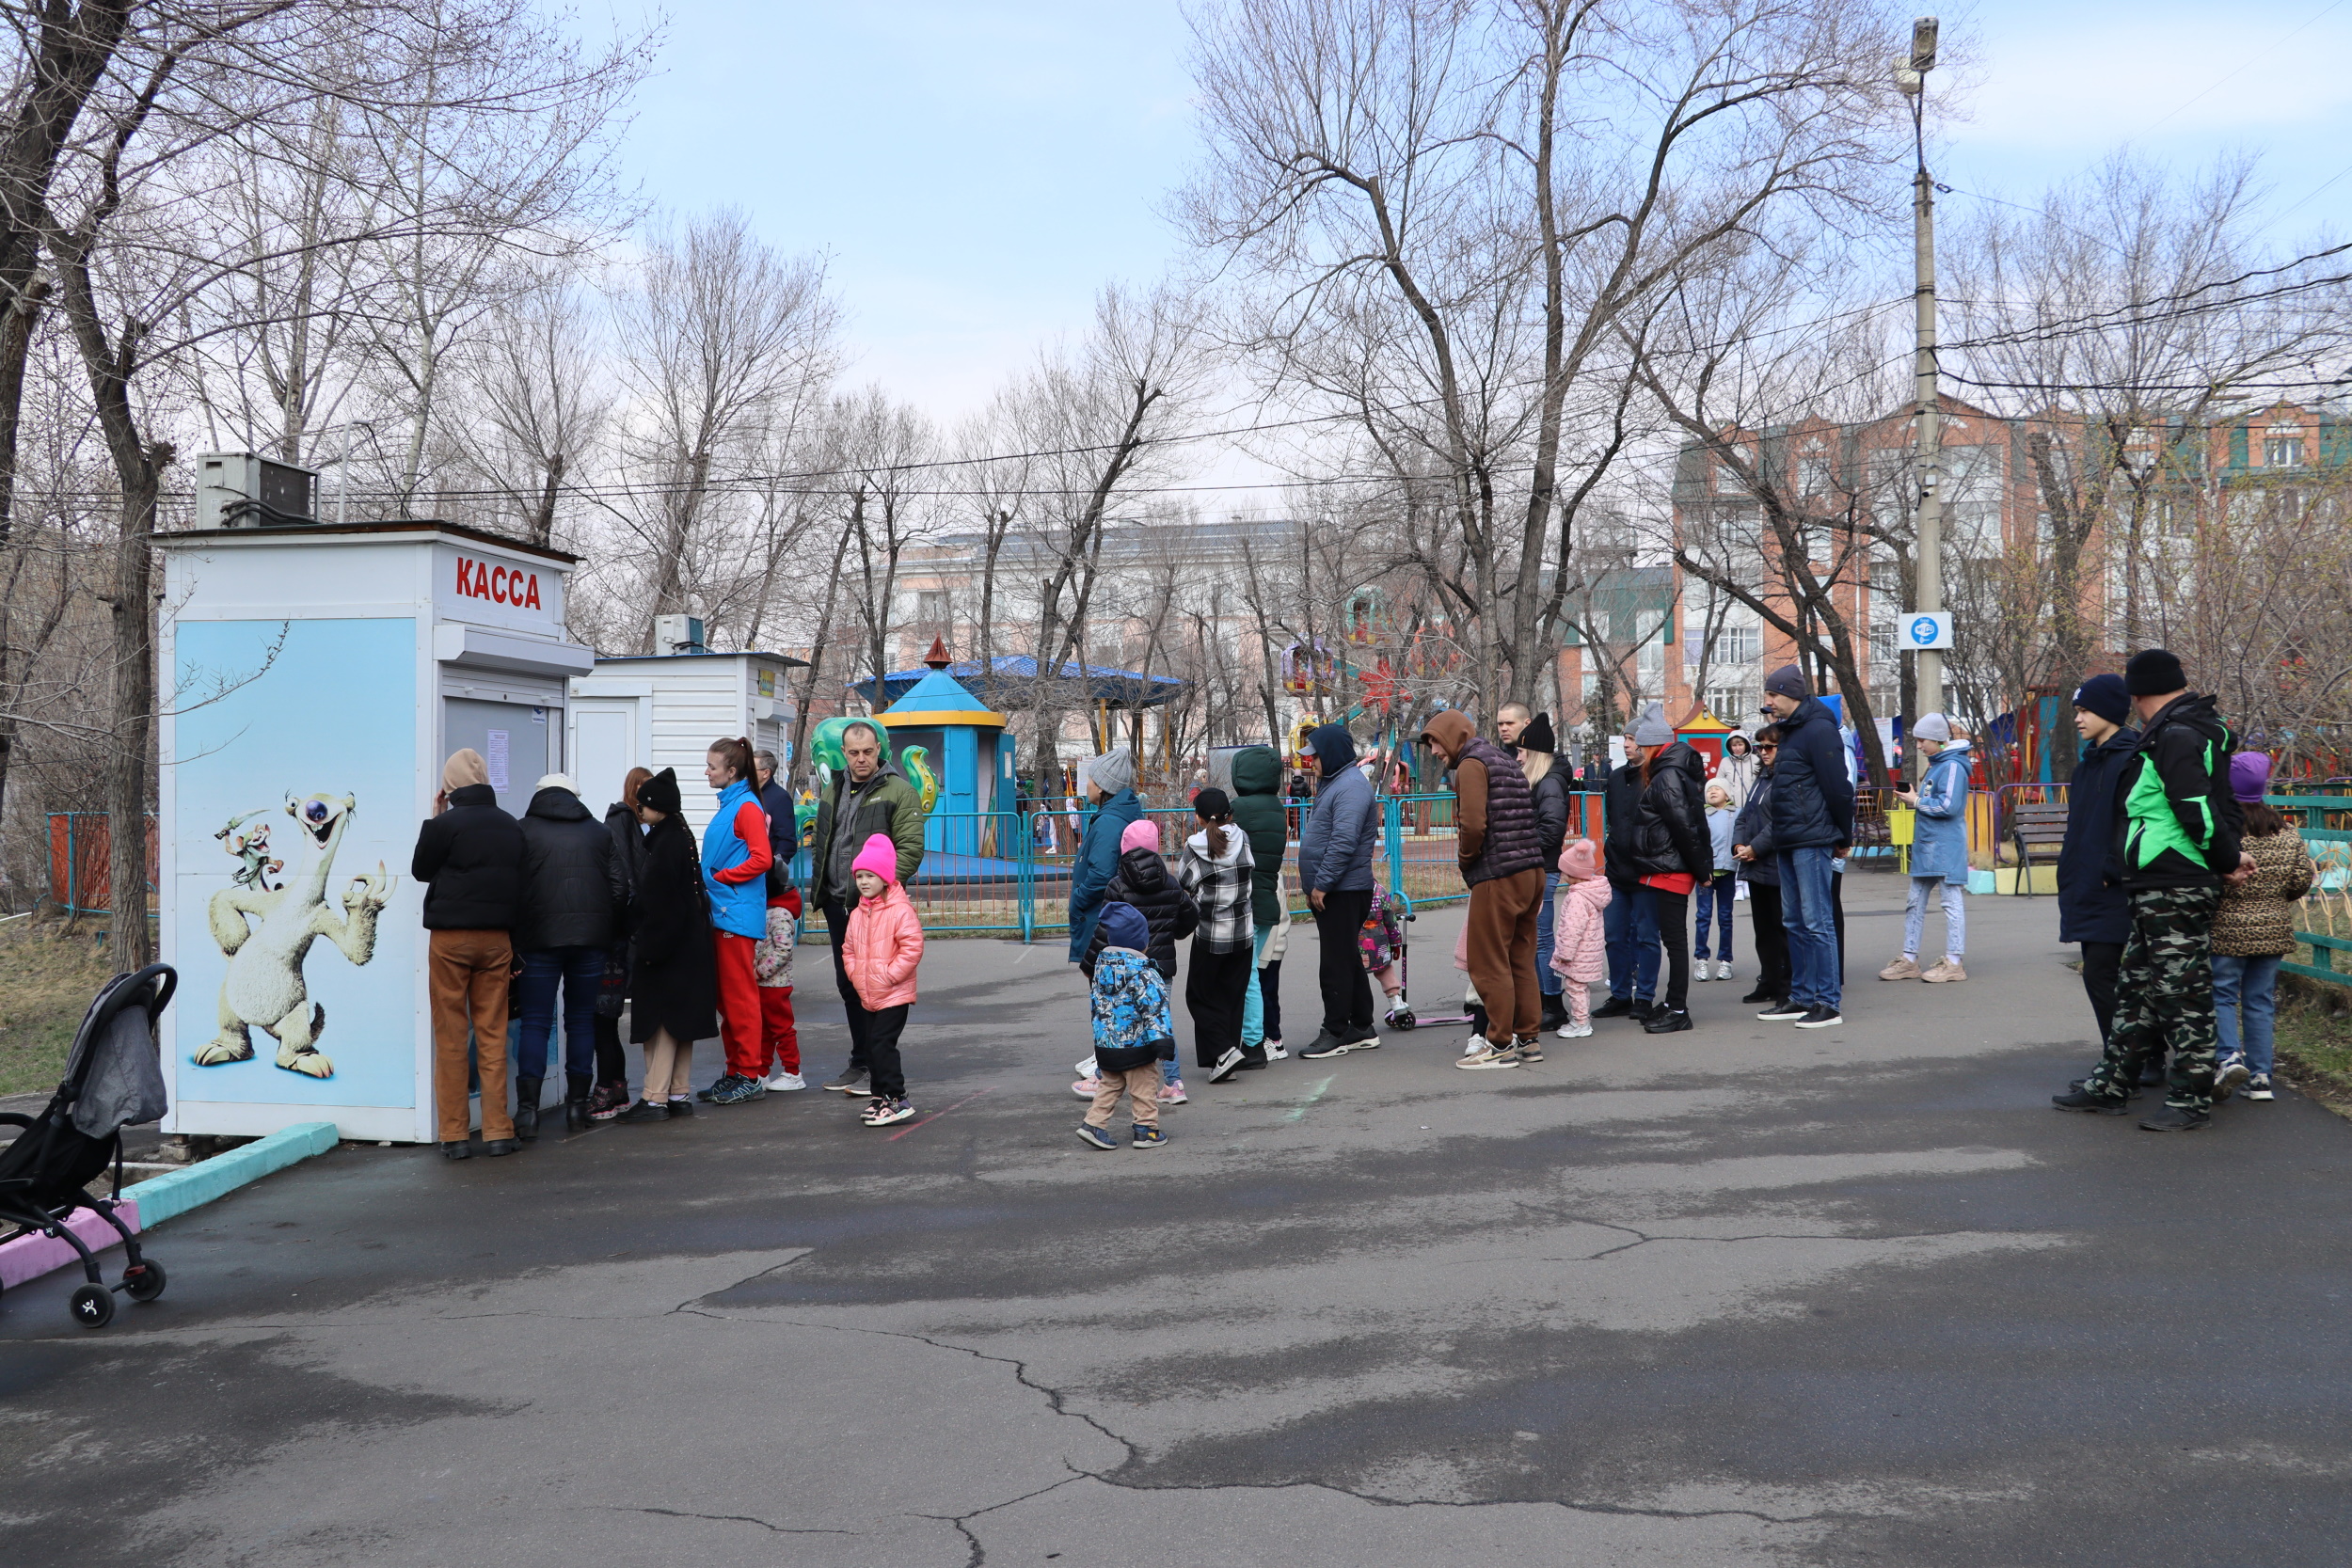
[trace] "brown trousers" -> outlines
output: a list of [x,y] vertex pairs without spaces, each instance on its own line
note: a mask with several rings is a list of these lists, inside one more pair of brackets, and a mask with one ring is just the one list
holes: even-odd
[[1129,1100],[1131,1116],[1137,1126],[1157,1127],[1159,1118],[1158,1094],[1162,1085],[1162,1063],[1155,1061],[1123,1072],[1103,1071],[1099,1076],[1091,1107],[1084,1119],[1088,1124],[1099,1128],[1107,1127],[1123,1094]]
[[1535,946],[1544,890],[1542,871],[1533,869],[1474,884],[1470,889],[1466,933],[1467,960],[1471,981],[1488,1014],[1487,1039],[1499,1047],[1537,1033],[1541,1016],[1541,1000],[1535,964]]
[[512,1139],[514,1131],[508,1101],[508,1000],[513,954],[508,932],[496,930],[436,930],[429,931],[428,980],[435,1040],[434,1083],[439,1141],[465,1142],[469,1136],[469,1025],[470,1022],[482,1094],[484,1140]]

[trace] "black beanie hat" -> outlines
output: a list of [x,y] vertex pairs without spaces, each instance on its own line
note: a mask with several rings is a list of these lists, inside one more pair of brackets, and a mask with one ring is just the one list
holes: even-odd
[[2159,648],[2151,648],[2135,655],[2127,663],[2124,678],[2128,693],[2134,697],[2167,694],[2185,689],[2188,684],[2184,668],[2178,657],[2169,651]]
[[1800,667],[1792,662],[1774,671],[1766,679],[1765,689],[1769,692],[1801,700],[1811,695],[1808,685]]
[[2122,678],[2110,673],[2090,676],[2077,689],[2072,705],[2118,725],[2128,723],[2130,716],[2130,696]]
[[675,768],[668,767],[639,785],[637,800],[641,806],[670,816],[676,816],[681,811],[681,794]]
[[1193,805],[1197,815],[1205,821],[1226,818],[1232,816],[1232,806],[1230,799],[1224,790],[1212,786],[1201,789],[1194,799]]
[[1556,739],[1548,713],[1538,713],[1521,731],[1516,742],[1517,748],[1522,752],[1552,753],[1556,752]]

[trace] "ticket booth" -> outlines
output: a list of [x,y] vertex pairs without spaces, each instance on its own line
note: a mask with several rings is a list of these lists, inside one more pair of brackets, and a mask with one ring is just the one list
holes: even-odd
[[520,816],[541,774],[565,769],[567,682],[595,662],[564,630],[565,579],[576,557],[443,522],[406,521],[226,528],[158,536],[167,569],[158,640],[161,953],[180,973],[179,999],[161,1022],[171,1132],[259,1135],[299,1121],[332,1120],[345,1138],[430,1142],[435,1137],[421,893],[408,872],[420,822],[432,813],[445,757],[463,746],[482,753],[501,806]]

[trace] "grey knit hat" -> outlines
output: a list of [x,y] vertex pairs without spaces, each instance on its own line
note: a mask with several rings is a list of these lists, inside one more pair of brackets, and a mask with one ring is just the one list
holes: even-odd
[[1124,751],[1115,751],[1091,757],[1085,765],[1084,777],[1087,784],[1110,796],[1132,786],[1135,769],[1132,755]]
[[1915,739],[1947,743],[1952,739],[1951,726],[1942,713],[1930,713],[1922,717],[1914,727],[1913,734]]
[[1636,745],[1646,747],[1671,744],[1675,738],[1674,733],[1665,717],[1661,702],[1651,702],[1643,708],[1634,727],[1633,738]]

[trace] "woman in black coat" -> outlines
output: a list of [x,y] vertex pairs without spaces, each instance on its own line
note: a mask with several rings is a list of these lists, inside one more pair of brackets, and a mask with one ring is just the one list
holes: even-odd
[[631,1105],[624,1049],[618,1024],[628,992],[630,911],[643,860],[645,830],[637,814],[636,797],[640,786],[653,776],[650,768],[632,768],[625,779],[622,800],[610,805],[603,818],[623,888],[619,934],[607,955],[603,987],[597,998],[596,1030],[596,1085],[586,1108],[592,1121],[612,1120]]
[[1638,766],[1642,787],[1631,835],[1632,867],[1641,885],[1641,896],[1650,903],[1670,966],[1664,996],[1644,1026],[1650,1033],[1678,1032],[1692,1027],[1686,1008],[1689,975],[1689,895],[1699,879],[1712,875],[1712,845],[1705,821],[1705,765],[1688,744],[1674,739],[1655,704],[1636,736],[1642,752]]
[[717,1035],[717,983],[708,909],[694,836],[683,817],[675,769],[664,769],[639,785],[637,814],[647,824],[633,901],[629,994],[632,1041],[644,1047],[645,1079],[639,1101],[616,1119],[639,1123],[691,1116],[690,1074],[693,1041]]

